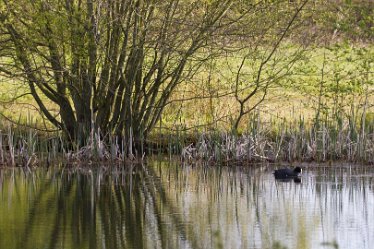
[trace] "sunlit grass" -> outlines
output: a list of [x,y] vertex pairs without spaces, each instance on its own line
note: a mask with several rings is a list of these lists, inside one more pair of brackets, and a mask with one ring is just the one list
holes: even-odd
[[[209,63],[188,82],[183,82],[176,91],[147,140],[142,141],[141,151],[135,151],[136,156],[141,157],[145,154],[161,153],[178,154],[182,153],[185,160],[203,159],[218,162],[234,160],[259,161],[298,160],[311,160],[324,161],[328,160],[373,161],[374,91],[374,81],[372,71],[374,47],[363,48],[351,47],[345,44],[339,47],[321,48],[304,51],[303,58],[295,64],[291,71],[270,85],[265,100],[250,113],[244,116],[239,127],[238,134],[233,134],[231,129],[239,111],[239,106],[233,94],[236,73],[244,52],[225,57],[218,57]],[[80,161],[95,158],[101,160],[116,159],[125,160],[124,143],[117,137],[106,134],[104,138],[96,131],[91,131],[91,135],[84,147],[66,145],[62,134],[43,118],[27,88],[26,83],[11,81],[6,78],[1,78],[0,104],[1,164],[20,165],[30,165],[56,156],[62,153],[68,161]],[[243,86],[239,94],[244,96],[253,89],[253,79],[258,62],[249,60],[244,69]],[[248,102],[246,107],[250,108],[258,102],[261,97],[261,91]],[[277,54],[277,59],[294,53],[294,47]],[[59,109],[51,103],[47,103],[48,108],[57,114]],[[263,76],[271,75],[271,66]],[[47,152],[38,157],[35,152]],[[245,146],[251,146],[241,152]],[[275,67],[283,66],[282,62]]]

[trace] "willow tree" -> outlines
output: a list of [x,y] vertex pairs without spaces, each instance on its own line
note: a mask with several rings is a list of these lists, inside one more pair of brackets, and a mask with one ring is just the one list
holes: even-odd
[[[6,0],[0,0],[0,38],[4,52],[0,72],[4,75],[14,78],[27,85],[41,112],[52,124],[65,132],[72,141],[87,137],[88,133],[93,130],[105,134],[114,134],[139,139],[146,136],[155,125],[175,88],[198,68],[199,62],[194,55],[209,44],[210,39],[234,20],[225,18],[233,4],[231,0],[192,1],[182,0]],[[199,53],[203,58],[205,53]]]

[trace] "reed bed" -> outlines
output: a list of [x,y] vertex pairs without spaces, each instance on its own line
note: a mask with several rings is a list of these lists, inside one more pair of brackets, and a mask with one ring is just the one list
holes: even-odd
[[239,163],[239,164],[255,162],[282,162],[286,161],[291,162],[299,161],[304,162],[323,162],[340,161],[359,162],[363,163],[374,164],[374,122],[364,119],[357,123],[352,115],[345,119],[342,117],[335,119],[326,118],[322,120],[307,122],[302,118],[293,122],[274,120],[265,122],[260,120],[259,115],[253,115],[246,131],[239,135],[225,132],[203,132],[195,143],[190,143],[183,148],[181,154],[181,161],[188,163],[193,163],[199,161],[203,161],[211,163],[228,164]]
[[28,167],[38,165],[50,165],[54,163],[75,164],[73,165],[86,164],[94,164],[98,162],[103,162],[118,163],[128,161],[136,162],[142,159],[136,155],[126,154],[125,150],[119,149],[124,147],[124,143],[120,144],[120,140],[115,137],[111,137],[104,141],[99,131],[95,132],[92,130],[89,137],[82,147],[68,142],[60,132],[49,133],[38,131],[32,128],[24,128],[15,127],[9,124],[3,125],[4,128],[0,129],[0,166],[17,166]]
[[59,132],[46,133],[30,128],[24,128],[15,127],[10,124],[0,124],[0,165],[17,166],[49,165],[55,162],[61,162],[74,165],[85,164],[93,165],[98,162],[122,163],[142,161],[145,155],[167,155],[171,158],[178,154],[184,163],[193,163],[202,162],[212,164],[243,164],[255,162],[282,162],[286,161],[317,162],[344,161],[374,164],[374,123],[371,116],[366,117],[353,115],[333,117],[327,115],[322,119],[305,121],[303,117],[290,121],[278,118],[269,119],[262,118],[259,112],[250,117],[245,130],[240,134],[222,131],[187,131],[180,129],[167,133],[162,133],[161,129],[153,134],[150,139],[143,141],[138,151],[128,147],[133,138],[126,139],[108,135],[104,136],[98,131],[91,131],[89,137],[83,146],[73,145],[67,142]]

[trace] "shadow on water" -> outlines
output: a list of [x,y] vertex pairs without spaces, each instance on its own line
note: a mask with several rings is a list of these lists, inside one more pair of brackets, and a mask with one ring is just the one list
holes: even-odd
[[374,219],[374,169],[361,167],[317,168],[306,170],[302,177],[288,182],[275,181],[272,170],[266,167],[245,168],[235,167],[182,167],[176,163],[153,161],[148,166],[140,165],[123,168],[98,167],[94,169],[82,168],[57,168],[31,170],[21,169],[0,169],[0,248],[94,248],[263,248],[369,248],[374,243],[373,236],[374,228],[370,221]]
[[[184,224],[180,210],[169,201],[165,189],[151,167],[139,166],[132,166],[124,169],[120,168],[113,169],[99,168],[95,170],[85,169],[52,169],[52,171],[38,170],[31,172],[20,169],[4,170],[0,171],[0,189],[1,193],[0,218],[0,248],[147,248],[151,247],[164,248],[178,248],[186,244],[193,248],[202,248],[196,240],[197,236],[192,236],[188,233],[193,232],[192,224]],[[11,213],[10,217],[5,217],[6,213]]]

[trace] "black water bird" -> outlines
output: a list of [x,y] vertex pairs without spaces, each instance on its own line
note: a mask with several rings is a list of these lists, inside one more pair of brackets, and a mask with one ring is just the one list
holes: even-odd
[[300,176],[302,172],[302,169],[300,167],[296,167],[293,169],[286,168],[282,169],[279,169],[274,171],[274,175],[276,179],[285,179],[296,178]]

